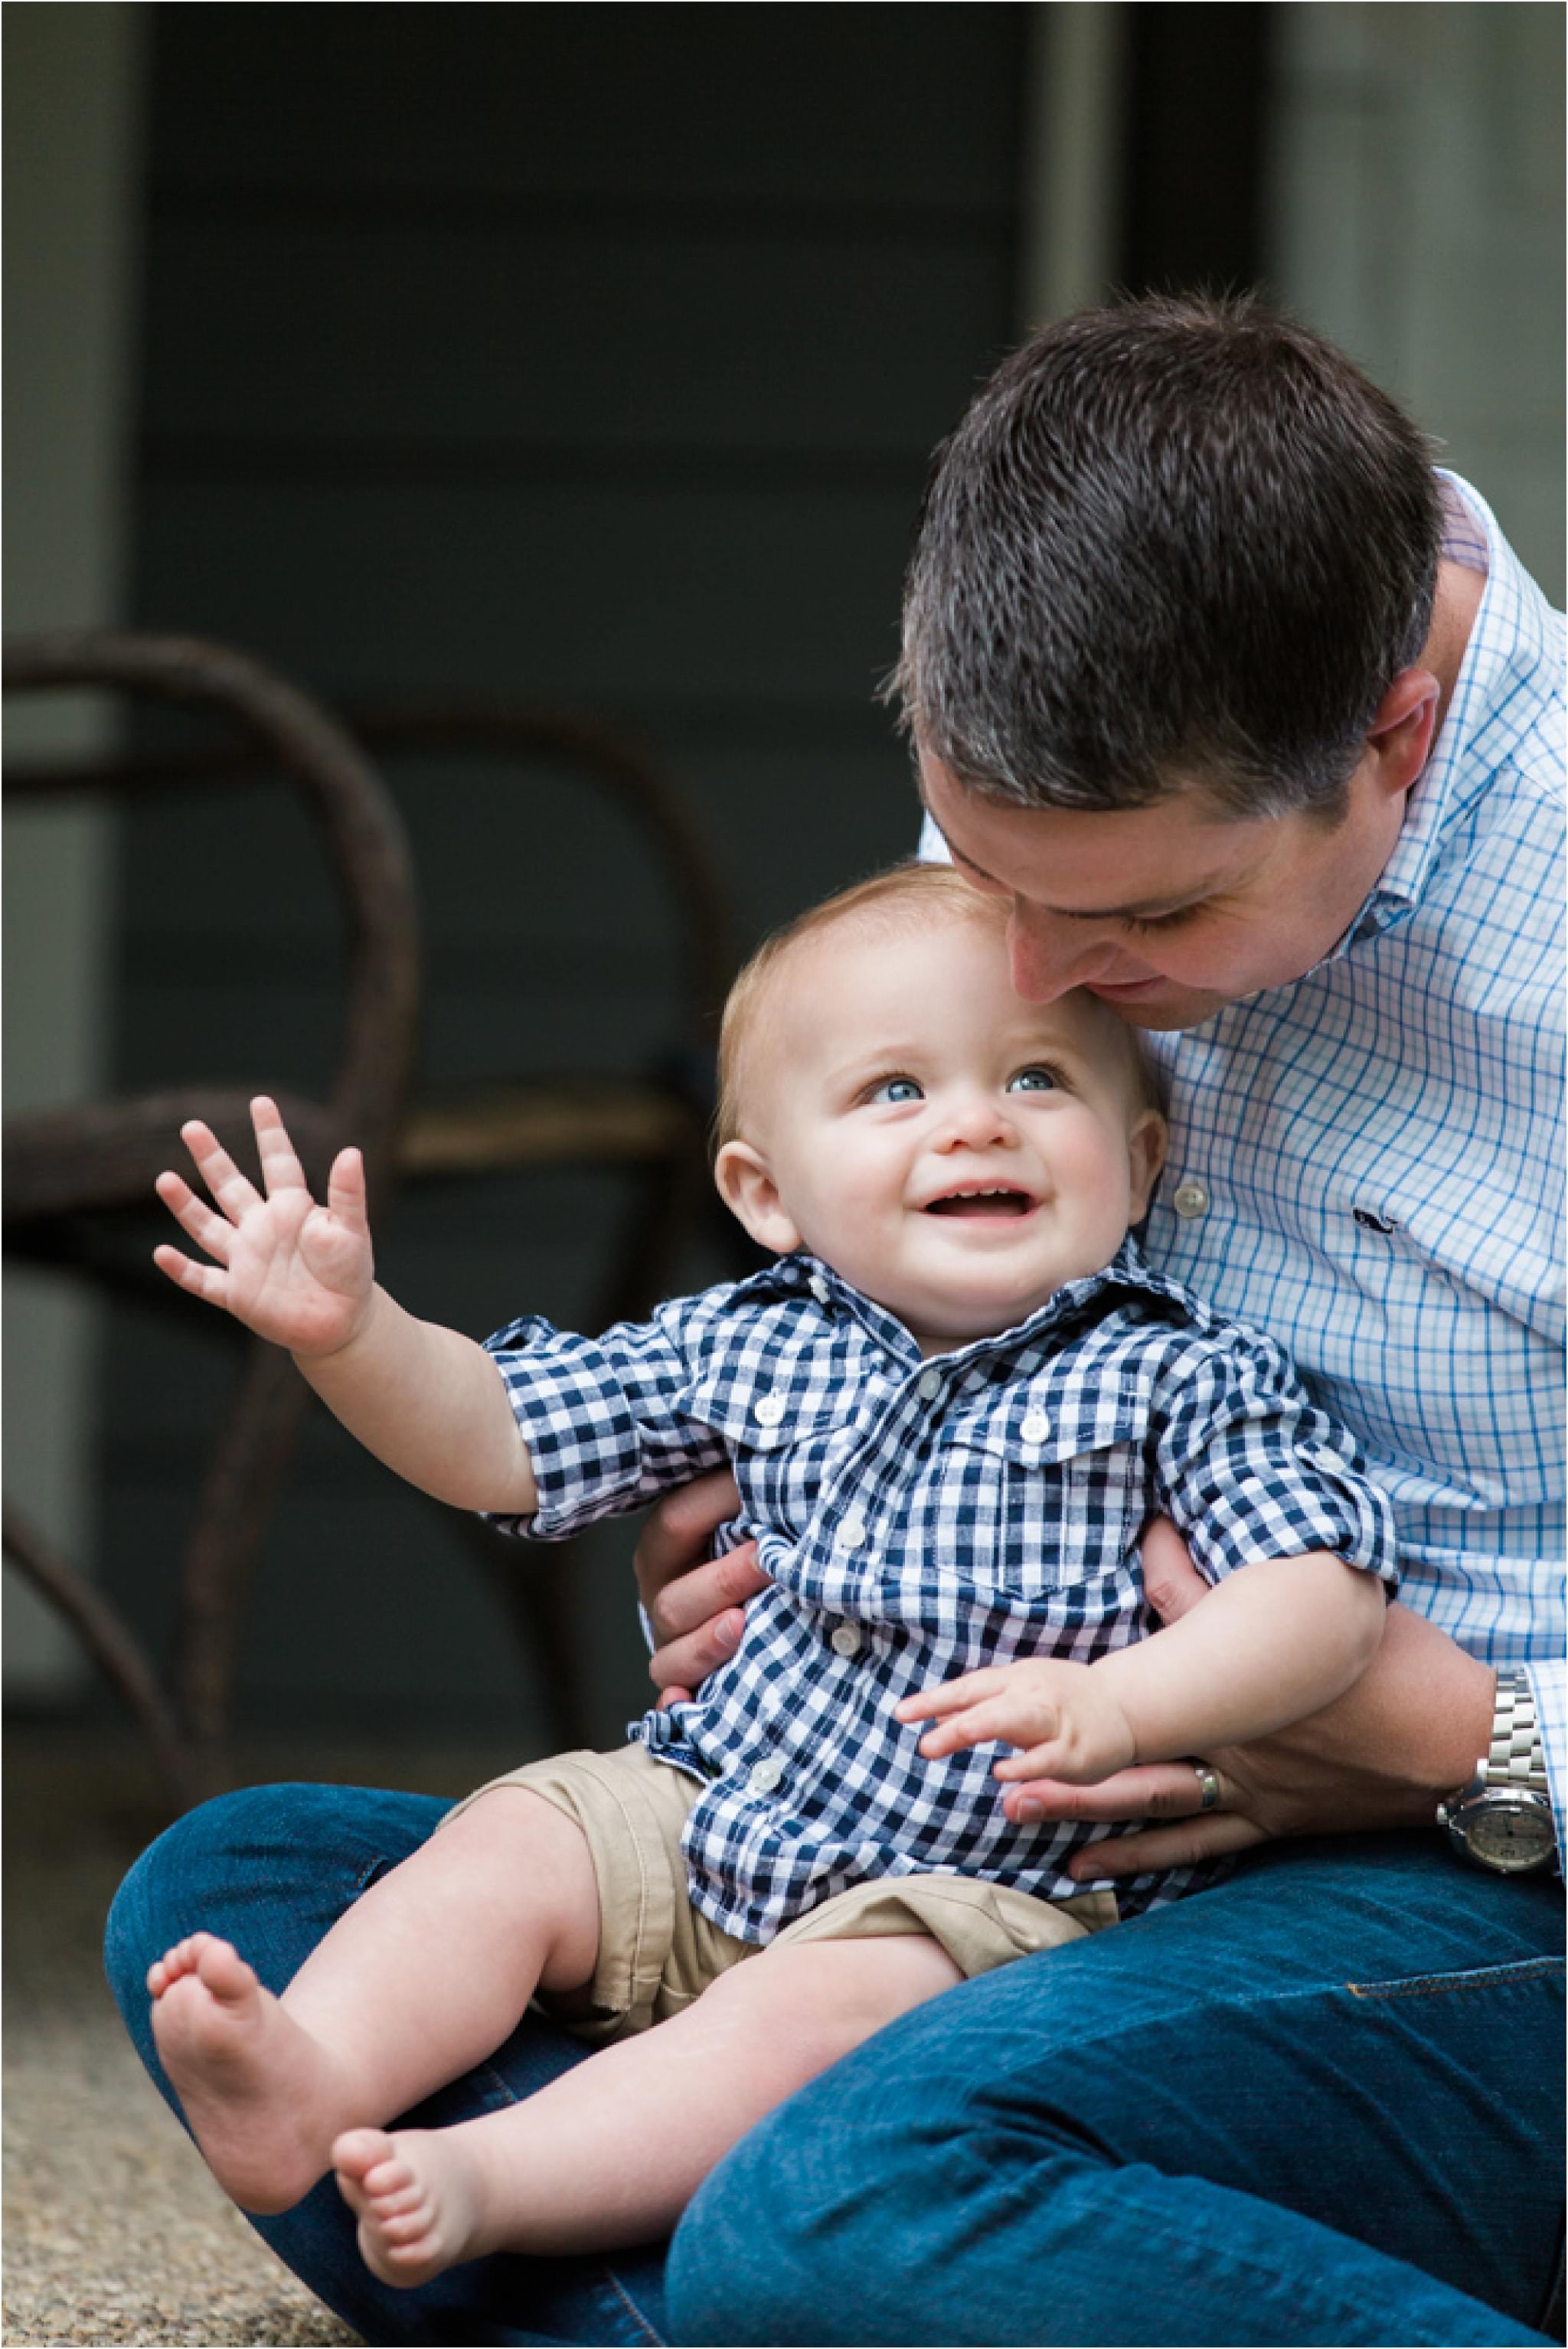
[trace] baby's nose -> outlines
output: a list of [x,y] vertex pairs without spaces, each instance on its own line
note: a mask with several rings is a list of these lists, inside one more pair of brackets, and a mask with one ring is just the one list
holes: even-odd
[[1006,1110],[995,1098],[977,1092],[954,1102],[949,1109],[941,1147],[1011,1145],[1016,1143],[1016,1131]]

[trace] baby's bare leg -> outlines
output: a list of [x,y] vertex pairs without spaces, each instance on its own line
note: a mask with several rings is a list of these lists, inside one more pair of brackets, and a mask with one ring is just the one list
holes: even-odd
[[266,2213],[291,2208],[327,2168],[333,2140],[352,2124],[389,2120],[481,2060],[511,2033],[536,1987],[573,1989],[592,1976],[600,1924],[594,1873],[582,1830],[553,1806],[521,1788],[490,1793],[370,1889],[335,1925],[278,2000],[228,1943],[200,1932],[168,1952],[148,1975],[158,2047],[202,2152],[223,2187],[245,2209]]
[[375,2272],[390,2284],[418,2285],[453,2263],[495,2251],[569,2253],[660,2238],[671,2230],[702,2178],[761,2116],[886,2023],[962,1978],[936,1941],[914,1935],[789,1945],[736,1965],[677,2018],[606,2049],[518,2106],[437,2132],[356,2129],[337,2140],[332,2154],[345,2196],[359,2215],[361,2251]]

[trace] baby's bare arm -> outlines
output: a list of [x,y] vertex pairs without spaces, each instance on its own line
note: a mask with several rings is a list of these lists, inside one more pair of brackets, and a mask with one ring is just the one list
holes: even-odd
[[1249,1564],[1216,1585],[1205,1605],[1150,1638],[1105,1658],[1091,1670],[1115,1690],[1134,1725],[1138,1761],[1159,1761],[1264,1736],[1321,1709],[1347,1689],[1371,1661],[1382,1635],[1387,1597],[1382,1581],[1327,1553]]
[[1137,1764],[1161,1761],[1263,1736],[1320,1709],[1348,1688],[1371,1661],[1382,1632],[1386,1599],[1379,1581],[1326,1553],[1248,1565],[1219,1585],[1202,1605],[1167,1629],[1088,1665],[1037,1658],[971,1674],[906,1700],[896,1709],[902,1721],[937,1720],[920,1745],[929,1759],[995,1739],[1022,1749],[995,1766],[999,1780],[1047,1777],[1085,1785]]
[[537,1506],[537,1489],[529,1457],[497,1366],[476,1342],[459,1332],[410,1316],[379,1286],[374,1287],[365,1322],[347,1344],[332,1353],[295,1358],[304,1375],[343,1424],[376,1456],[417,1487],[456,1506],[506,1515],[531,1516]]

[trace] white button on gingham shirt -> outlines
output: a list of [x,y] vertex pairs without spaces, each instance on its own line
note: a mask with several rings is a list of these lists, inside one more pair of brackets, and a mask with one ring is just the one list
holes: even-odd
[[[727,1463],[771,1587],[748,1603],[742,1647],[693,1702],[647,1715],[633,1731],[666,1761],[706,1781],[685,1833],[692,1899],[722,1928],[754,1941],[851,1884],[914,1871],[965,1872],[1050,1899],[1083,1890],[1064,1871],[1068,1855],[1110,1830],[1007,1822],[991,1771],[996,1747],[928,1763],[892,1711],[900,1697],[932,1682],[1027,1654],[1091,1661],[1152,1628],[1142,1601],[1138,1536],[1156,1509],[1174,1518],[1211,1578],[1253,1560],[1323,1549],[1391,1578],[1395,1533],[1387,1501],[1357,1473],[1352,1443],[1307,1401],[1274,1341],[1222,1318],[1148,1268],[1130,1239],[1109,1271],[1069,1285],[1019,1329],[926,1362],[904,1326],[812,1259],[799,1257],[587,1340],[526,1319],[490,1340],[535,1467],[538,1515],[498,1521],[521,1535],[562,1536]],[[1144,1877],[1118,1888],[1124,1914],[1210,1881],[1213,1868]]]
[[[1310,1393],[1353,1430],[1397,1514],[1404,1601],[1428,1614],[1467,1650],[1500,1665],[1527,1662],[1546,1740],[1560,1852],[1568,1850],[1565,1825],[1562,1188],[1563,629],[1474,491],[1444,474],[1449,557],[1489,575],[1450,706],[1379,886],[1333,955],[1298,982],[1228,1007],[1198,1030],[1146,1038],[1169,1085],[1173,1145],[1145,1241],[1151,1261],[1287,1347]],[[945,854],[929,827],[922,853]]]

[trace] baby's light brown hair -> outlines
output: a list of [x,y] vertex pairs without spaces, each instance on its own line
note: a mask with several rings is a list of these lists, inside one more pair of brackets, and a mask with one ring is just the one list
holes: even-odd
[[[907,860],[828,898],[769,935],[738,974],[727,999],[718,1044],[718,1093],[714,1129],[715,1149],[738,1137],[747,1056],[760,1029],[772,987],[785,961],[802,943],[845,926],[894,936],[944,919],[967,921],[1006,936],[1009,909],[1005,901],[976,890],[946,864]],[[1107,1010],[1107,1030],[1122,1038],[1130,1069],[1135,1071],[1137,1099],[1150,1107],[1161,1106],[1149,1069],[1133,1033]]]

